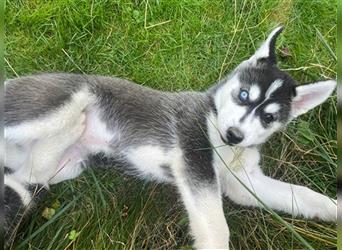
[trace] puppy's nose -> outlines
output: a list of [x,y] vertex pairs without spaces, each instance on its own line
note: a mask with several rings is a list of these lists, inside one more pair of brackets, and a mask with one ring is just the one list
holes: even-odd
[[234,127],[229,127],[231,128],[228,128],[226,136],[228,143],[233,145],[236,144],[240,143],[244,138],[244,137],[242,133],[238,128]]

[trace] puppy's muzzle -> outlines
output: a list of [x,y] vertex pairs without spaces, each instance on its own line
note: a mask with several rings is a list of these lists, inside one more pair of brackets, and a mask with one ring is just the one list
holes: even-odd
[[237,128],[235,127],[229,127],[226,134],[226,140],[223,140],[230,145],[235,145],[243,141],[244,137],[243,133]]

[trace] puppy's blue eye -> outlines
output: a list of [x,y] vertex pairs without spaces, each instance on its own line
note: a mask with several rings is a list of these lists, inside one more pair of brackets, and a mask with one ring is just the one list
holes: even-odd
[[242,102],[246,102],[248,100],[249,94],[247,90],[240,90],[239,97],[240,101]]

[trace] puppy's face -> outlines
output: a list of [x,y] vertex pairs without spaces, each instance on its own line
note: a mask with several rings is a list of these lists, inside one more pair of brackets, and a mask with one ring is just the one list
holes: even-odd
[[336,85],[335,81],[327,81],[301,86],[296,86],[294,81],[289,75],[282,71],[276,66],[275,55],[275,42],[276,38],[281,31],[281,28],[277,28],[272,32],[264,43],[251,58],[241,63],[228,78],[224,79],[217,88],[214,95],[214,100],[217,111],[218,128],[222,141],[230,145],[235,145],[243,147],[247,147],[263,143],[276,131],[285,125],[291,120],[299,115],[304,113],[323,102],[330,96]]

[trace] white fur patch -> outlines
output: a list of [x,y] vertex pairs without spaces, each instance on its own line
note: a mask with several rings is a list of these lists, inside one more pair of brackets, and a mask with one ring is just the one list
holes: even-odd
[[[109,153],[113,150],[109,146],[109,142],[114,141],[120,141],[122,135],[119,128],[109,130],[105,122],[101,120],[100,115],[96,107],[92,107],[87,109],[86,129],[82,136],[80,140],[80,144],[84,146],[91,152],[102,152]],[[116,124],[111,124],[115,127]]]
[[[172,150],[168,151],[160,147],[151,145],[147,145],[145,146],[141,146],[136,148],[132,148],[128,150],[125,154],[130,163],[134,165],[142,176],[147,177],[161,181],[166,181],[169,177],[166,171],[168,170],[177,171],[180,167],[174,159],[179,159],[180,155],[179,153],[181,150],[176,148]],[[163,166],[168,166],[170,169],[164,169]],[[169,174],[174,174],[173,172]]]
[[274,81],[270,86],[266,92],[265,96],[265,100],[266,100],[278,89],[282,86],[283,82],[283,81],[284,80],[278,79]]
[[237,105],[232,97],[232,93],[236,92],[240,88],[240,84],[237,73],[235,75],[228,79],[226,83],[221,87],[217,91],[214,98],[215,102],[218,112],[218,117],[217,128],[220,132],[223,137],[225,135],[228,128],[231,127],[239,126],[240,121],[241,117],[245,114],[247,110],[247,106]]
[[156,175],[160,177],[164,176],[163,175],[163,170],[159,167],[164,164],[169,164],[169,159],[167,159],[166,152],[161,148],[157,146],[153,146],[149,145],[147,146],[143,146],[129,150],[126,154],[127,157],[130,162],[139,168],[139,170],[145,174],[150,175]]
[[225,143],[221,140],[220,136],[220,132],[218,128],[218,122],[213,113],[210,113],[210,114],[207,119],[208,133],[211,144],[211,145],[214,149],[214,160],[215,158],[219,159],[218,157],[220,156],[226,160],[230,162],[233,158],[233,153],[230,146],[225,145]]
[[30,144],[21,144],[21,145],[14,143],[7,142],[5,146],[5,153],[4,155],[3,153],[5,166],[15,171],[16,170],[23,166],[29,155],[29,149],[33,146]]
[[220,189],[218,193],[213,190],[207,190],[203,189],[199,192],[195,194],[189,190],[188,185],[181,185],[180,190],[184,203],[189,215],[191,232],[195,239],[194,245],[196,249],[229,249],[229,229],[224,214],[222,206],[222,201]]
[[260,92],[261,94],[260,88],[256,85],[252,85],[250,88],[249,93],[249,97],[250,101],[254,102],[255,101],[260,97]]
[[268,105],[264,108],[264,111],[267,113],[275,113],[279,111],[280,109],[280,105],[276,103],[272,103]]
[[240,87],[238,75],[236,74],[226,81],[222,87],[219,88],[214,97],[215,104],[218,110],[220,110],[231,103],[231,94],[234,89],[238,89]]
[[[12,169],[18,169],[14,174],[16,178],[24,181],[44,183],[47,184],[50,178],[54,176],[58,170],[58,163],[66,150],[80,138],[85,128],[85,108],[95,100],[86,88],[72,95],[71,101],[67,102],[56,111],[50,113],[43,117],[30,121],[26,121],[14,126],[7,127],[5,131],[6,145],[13,145],[7,149],[12,152],[7,152],[9,157],[5,162],[10,164]],[[20,155],[21,159],[13,160],[16,154]]]

